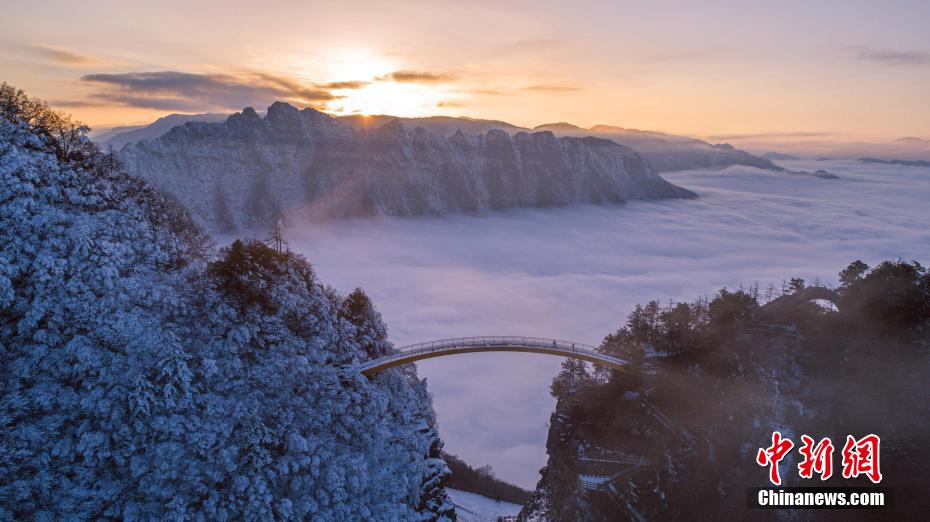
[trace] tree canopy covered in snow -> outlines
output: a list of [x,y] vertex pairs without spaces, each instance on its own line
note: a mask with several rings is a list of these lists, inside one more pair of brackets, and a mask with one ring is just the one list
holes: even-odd
[[0,519],[183,519],[434,520],[455,517],[442,485],[447,475],[427,387],[411,367],[383,372],[371,381],[342,367],[391,350],[379,314],[360,290],[347,300],[319,282],[306,258],[256,242],[237,242],[215,255],[213,246],[176,203],[120,169],[118,162],[86,141],[86,128],[61,116],[4,84],[0,97],[0,391]]

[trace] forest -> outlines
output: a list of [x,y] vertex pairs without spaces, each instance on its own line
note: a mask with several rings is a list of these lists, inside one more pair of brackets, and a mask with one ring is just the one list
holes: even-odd
[[273,242],[237,241],[219,250],[177,203],[124,171],[113,155],[100,151],[87,137],[87,128],[4,83],[0,92],[0,358],[0,520],[157,520],[455,520],[454,509],[443,487],[450,473],[441,457],[442,445],[426,384],[412,367],[384,372],[373,381],[341,370],[349,363],[393,350],[379,313],[361,289],[345,296],[319,281],[308,259]]
[[[794,439],[803,434],[843,441],[847,435],[878,434],[881,438],[882,486],[892,487],[900,498],[919,498],[930,460],[925,441],[930,439],[930,394],[926,386],[930,373],[930,274],[918,261],[888,260],[871,267],[858,259],[838,273],[839,288],[811,287],[797,277],[762,299],[757,288],[719,291],[713,298],[662,305],[657,300],[634,308],[621,328],[606,336],[599,350],[629,360],[630,370],[590,369],[587,364],[568,360],[550,388],[559,403],[552,417],[547,447],[550,458],[533,500],[524,507],[523,520],[544,514],[555,519],[613,520],[617,517],[687,519],[691,510],[700,509],[706,514],[732,517],[733,498],[742,498],[746,487],[766,485],[767,473],[753,461],[756,450],[766,445],[775,429]],[[585,492],[577,487],[582,474],[611,477],[599,491]],[[910,502],[895,513],[906,517],[920,512],[919,502]],[[825,485],[870,485],[834,475]],[[779,518],[779,512],[743,512],[743,518]],[[830,302],[805,300],[812,290],[831,297]],[[786,486],[812,485],[789,472]],[[810,512],[795,512],[800,520],[814,519]],[[789,458],[788,470],[798,462]]]

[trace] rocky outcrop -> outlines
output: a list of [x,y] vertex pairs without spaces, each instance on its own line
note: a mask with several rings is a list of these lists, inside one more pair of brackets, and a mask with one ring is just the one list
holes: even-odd
[[311,109],[300,110],[281,102],[272,105],[263,119],[250,107],[220,123],[194,122],[175,128],[161,137],[125,147],[120,154],[127,168],[184,203],[197,221],[215,232],[266,226],[278,219],[307,218],[318,219],[388,215],[398,216],[437,215],[519,207],[546,207],[579,204],[619,203],[630,199],[687,198],[695,195],[662,179],[638,153],[611,141],[590,137],[557,137],[550,132],[519,132],[512,135],[496,129],[480,134],[455,133],[445,136],[418,127],[411,129],[394,120],[374,129],[361,129]]

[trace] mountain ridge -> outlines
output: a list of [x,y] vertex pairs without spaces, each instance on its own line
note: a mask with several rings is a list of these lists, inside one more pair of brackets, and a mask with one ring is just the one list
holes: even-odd
[[[458,131],[470,134],[482,134],[494,129],[503,130],[509,133],[530,132],[537,130],[548,130],[560,135],[577,137],[592,136],[609,139],[644,154],[659,172],[711,167],[721,168],[736,165],[744,165],[776,171],[783,170],[768,158],[755,156],[739,149],[723,149],[700,139],[647,130],[631,129],[599,123],[587,129],[567,122],[541,124],[533,128],[523,127],[499,120],[454,116],[401,117],[381,114],[377,115],[360,115],[330,116],[360,129],[378,128],[396,119],[410,128],[422,127],[440,135],[451,135]],[[140,128],[112,136],[101,135],[96,138],[98,142],[119,149],[129,143],[159,137],[171,130],[162,126],[158,128]],[[157,121],[148,127],[152,127],[165,118],[178,117],[181,123],[203,121],[199,116],[222,116],[218,115],[171,115]],[[219,121],[219,117],[208,121]]]
[[474,213],[520,207],[546,207],[585,203],[591,204],[620,203],[631,199],[690,198],[696,194],[665,181],[637,152],[608,140],[594,137],[557,137],[549,131],[508,133],[496,128],[479,135],[457,131],[450,135],[437,134],[421,126],[410,129],[399,119],[393,119],[378,127],[362,129],[333,116],[308,108],[300,110],[281,101],[270,105],[264,118],[249,107],[220,123],[190,122],[172,129],[163,136],[124,147],[119,154],[129,170],[179,199],[199,223],[216,232],[267,226],[277,220],[388,216],[445,215],[455,213]]

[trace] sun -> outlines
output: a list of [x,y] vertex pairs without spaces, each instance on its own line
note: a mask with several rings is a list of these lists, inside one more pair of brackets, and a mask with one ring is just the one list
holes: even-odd
[[344,97],[334,101],[332,105],[338,107],[338,112],[344,114],[355,114],[372,115],[385,114],[402,117],[418,117],[431,115],[436,113],[442,101],[450,95],[440,89],[430,85],[409,84],[390,81],[376,81],[359,89],[347,90],[343,93],[336,93]]
[[402,117],[417,117],[437,114],[443,105],[459,96],[447,86],[395,81],[389,78],[392,72],[411,68],[394,59],[367,51],[344,51],[335,54],[324,62],[313,64],[316,73],[326,79],[321,83],[334,85],[347,84],[345,88],[332,88],[331,92],[338,97],[326,103],[326,110],[335,114],[346,115],[354,114],[371,115],[385,114]]

